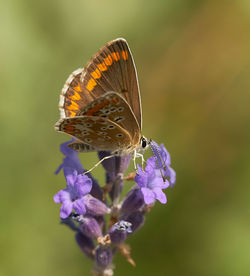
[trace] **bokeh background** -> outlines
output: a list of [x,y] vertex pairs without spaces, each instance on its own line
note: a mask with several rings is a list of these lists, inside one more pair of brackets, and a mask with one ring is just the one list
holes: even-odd
[[[119,254],[115,259],[116,266],[115,275],[212,275],[250,275],[250,184],[250,107],[250,4],[248,0],[227,1],[197,0],[162,0],[154,1],[132,0],[123,1],[107,0],[38,0],[2,0],[0,11],[0,85],[1,97],[0,120],[1,124],[0,145],[1,190],[0,195],[1,224],[0,231],[0,275],[61,275],[89,275],[92,264],[82,253],[75,243],[73,233],[59,222],[59,206],[53,203],[53,195],[66,184],[63,177],[52,174],[62,160],[58,145],[67,140],[66,135],[56,133],[52,127],[59,117],[57,105],[60,91],[68,75],[74,70],[83,66],[94,53],[107,42],[118,37],[125,37],[129,43],[136,62],[142,95],[144,124],[143,134],[165,144],[172,156],[172,165],[178,174],[175,188],[165,190],[169,201],[166,206],[157,204],[148,215],[145,226],[128,241],[132,248],[132,255],[137,265],[135,269]],[[85,167],[90,167],[96,160],[95,153],[81,156]],[[100,166],[94,173],[97,178],[102,179],[103,171]]]

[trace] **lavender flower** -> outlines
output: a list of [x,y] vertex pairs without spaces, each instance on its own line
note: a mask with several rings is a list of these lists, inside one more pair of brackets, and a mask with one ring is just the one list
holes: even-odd
[[[54,197],[55,203],[62,203],[60,211],[60,216],[63,224],[67,225],[70,229],[76,232],[75,238],[77,243],[85,255],[95,261],[95,265],[93,269],[93,275],[99,276],[108,275],[113,275],[113,259],[114,255],[118,250],[132,265],[136,265],[130,255],[130,247],[125,243],[129,237],[142,227],[145,221],[145,215],[152,208],[148,205],[153,203],[157,200],[163,203],[167,202],[166,196],[162,190],[174,185],[176,178],[175,171],[170,167],[171,163],[170,156],[168,152],[164,146],[151,141],[151,146],[154,156],[150,157],[146,162],[145,170],[139,166],[137,171],[124,178],[124,174],[129,164],[131,156],[116,156],[106,160],[102,164],[105,170],[106,176],[106,183],[101,187],[95,178],[90,174],[83,175],[84,169],[76,152],[67,146],[72,140],[61,145],[60,150],[65,156],[62,163],[56,171],[57,174],[63,169],[67,185],[65,189],[60,190]],[[125,179],[136,183],[121,201],[120,198]],[[111,154],[108,152],[99,152],[98,154],[100,159]],[[110,201],[105,198],[109,195]],[[110,213],[110,217],[105,215]]]
[[[78,153],[71,149],[68,145],[75,141],[76,141],[76,139],[72,139],[72,140],[61,144],[60,146],[60,150],[64,155],[65,157],[60,165],[54,174],[58,174],[63,168],[63,170],[65,177],[72,171],[72,169],[77,171],[79,173],[77,174],[81,174],[85,171],[78,156]],[[102,189],[100,187],[96,179],[89,173],[87,175],[92,181],[92,188],[90,194],[99,199],[102,199],[103,195]]]
[[164,181],[161,176],[160,176],[156,173],[154,168],[151,164],[151,162],[150,162],[146,164],[145,171],[141,170],[143,169],[138,165],[138,170],[135,178],[135,182],[139,185],[144,198],[144,202],[147,204],[151,204],[155,202],[155,200],[159,200],[159,201],[164,204],[168,201],[167,200],[166,196],[162,190],[163,189],[167,188],[169,185],[168,181],[164,182]]
[[66,179],[67,181],[67,188],[64,189],[59,191],[54,197],[54,201],[57,203],[62,203],[61,209],[60,210],[60,214],[61,218],[65,219],[66,218],[70,215],[73,209],[75,209],[76,213],[79,214],[85,214],[86,212],[86,208],[84,203],[83,198],[86,195],[91,191],[92,185],[92,181],[88,176],[84,175],[78,174],[76,170],[74,170],[71,173],[69,168],[67,171]]

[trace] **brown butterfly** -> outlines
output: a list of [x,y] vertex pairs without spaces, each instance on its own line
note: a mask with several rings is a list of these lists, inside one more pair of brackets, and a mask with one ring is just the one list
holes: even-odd
[[55,130],[61,132],[65,132],[78,140],[68,145],[73,149],[80,152],[101,151],[110,151],[112,155],[127,155],[133,153],[134,157],[141,156],[140,151],[147,147],[148,143],[147,139],[141,135],[142,122],[141,109],[141,101],[136,69],[132,55],[126,40],[122,38],[118,38],[108,43],[94,55],[83,69],[78,69],[71,74],[64,85],[60,98],[59,106],[61,118],[55,125]]

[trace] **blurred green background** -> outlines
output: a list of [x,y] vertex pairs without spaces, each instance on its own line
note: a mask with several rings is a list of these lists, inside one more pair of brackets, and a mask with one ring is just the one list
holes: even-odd
[[[1,40],[0,44],[1,138],[1,181],[0,206],[1,210],[0,245],[0,275],[89,275],[92,264],[81,252],[75,243],[73,233],[59,223],[59,205],[53,204],[53,195],[66,184],[62,174],[56,177],[53,173],[63,158],[59,151],[59,144],[69,138],[65,135],[56,133],[52,127],[59,117],[58,104],[60,90],[69,74],[74,70],[83,66],[94,53],[107,42],[118,37],[125,37],[129,43],[137,65],[143,104],[143,134],[165,144],[172,156],[172,165],[178,174],[175,188],[165,190],[169,201],[166,206],[157,204],[147,217],[145,226],[128,241],[132,248],[132,255],[137,265],[135,269],[119,254],[115,259],[116,266],[115,275],[176,275],[250,275],[250,184],[250,107],[250,2],[246,0],[229,1],[193,0],[162,0],[154,1],[132,0],[123,1],[107,0],[54,0],[50,1],[14,0],[2,1],[0,11]],[[90,167],[96,160],[95,153],[81,156],[85,167]],[[101,167],[95,171],[95,177],[102,178],[103,171]]]

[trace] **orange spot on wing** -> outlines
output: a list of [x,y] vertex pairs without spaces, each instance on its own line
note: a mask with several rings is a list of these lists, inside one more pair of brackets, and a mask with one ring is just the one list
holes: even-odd
[[86,119],[86,122],[91,123],[93,123],[93,120],[91,119]]
[[108,104],[109,104],[109,100],[106,100],[98,104],[86,112],[87,117],[88,116],[91,116],[95,113],[97,112],[103,107]]
[[65,127],[65,131],[70,131],[75,129],[75,127],[70,125],[68,125]]
[[125,60],[129,59],[128,58],[128,54],[127,49],[126,51],[122,51],[122,58]]
[[91,73],[92,77],[96,79],[99,79],[101,76],[101,72],[97,69]]
[[70,113],[69,117],[74,117],[76,114],[76,112],[70,111]]
[[65,130],[65,132],[71,135],[75,134],[74,133],[74,131],[72,130]]
[[79,119],[77,119],[73,121],[75,122],[73,123],[79,123],[79,124],[83,122]]
[[107,58],[104,59],[105,63],[109,66],[112,65],[113,61],[111,56],[109,55],[108,54]]
[[116,61],[120,60],[120,56],[118,52],[113,52],[112,55],[115,61],[116,59]]
[[86,88],[90,91],[92,91],[97,84],[95,80],[92,78],[91,78],[86,86]]
[[71,105],[65,107],[69,110],[78,110],[79,109],[79,105],[72,101],[71,100]]
[[103,123],[106,122],[102,119],[99,119],[95,121],[99,123]]
[[101,63],[97,65],[100,71],[106,71],[107,69],[107,67],[104,61],[103,63]]
[[79,82],[78,85],[72,88],[74,89],[74,90],[78,92],[82,92],[82,89]]
[[75,92],[73,95],[69,96],[70,99],[75,100],[80,100],[81,98],[79,94],[80,93]]
[[114,98],[111,100],[115,103],[117,103],[119,101],[118,98]]

